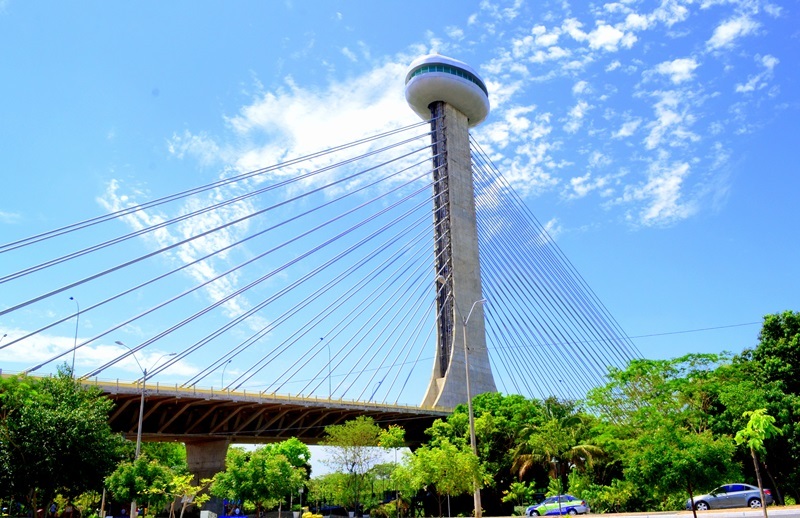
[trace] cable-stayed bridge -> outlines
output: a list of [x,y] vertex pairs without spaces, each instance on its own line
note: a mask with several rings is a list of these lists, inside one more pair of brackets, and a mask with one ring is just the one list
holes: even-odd
[[[16,351],[32,346],[40,355],[41,341],[77,329],[75,370],[78,377],[123,378],[138,370],[131,355],[137,352],[151,379],[185,379],[178,385],[392,403],[419,403],[435,350],[437,274],[434,268],[434,182],[432,178],[430,124],[421,123],[258,170],[224,177],[218,181],[140,203],[132,194],[103,200],[112,210],[95,218],[2,244],[3,327],[24,329],[22,336],[7,335],[0,347]],[[631,342],[477,143],[473,143],[473,168],[486,320],[486,338],[492,370],[500,391],[538,397],[578,398],[602,379],[608,365],[620,366],[637,353]],[[32,373],[51,372],[58,362],[72,363],[72,343],[25,368]],[[178,353],[153,365],[147,365],[164,353]]]
[[[115,182],[98,201],[106,211],[94,218],[17,235],[0,244],[3,336],[0,352],[31,374],[49,373],[65,362],[77,376],[100,385],[119,403],[111,422],[131,435],[136,422],[135,403],[146,380],[148,407],[142,418],[146,438],[195,440],[225,448],[230,440],[273,440],[291,432],[313,442],[323,427],[357,415],[373,415],[382,423],[407,420],[421,428],[473,394],[496,390],[538,398],[578,399],[602,382],[609,367],[621,367],[640,354],[601,302],[467,130],[488,114],[487,88],[470,68],[454,60],[434,55],[412,65],[407,78],[407,98],[424,121],[253,170],[225,169],[215,181],[170,194],[155,195]],[[135,378],[136,385],[119,384],[118,379]]]

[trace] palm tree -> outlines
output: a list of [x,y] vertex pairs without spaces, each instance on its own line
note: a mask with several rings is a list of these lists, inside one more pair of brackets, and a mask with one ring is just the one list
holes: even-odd
[[561,477],[561,487],[565,487],[564,483],[567,473],[557,467],[565,465],[574,466],[583,471],[586,465],[591,465],[594,458],[605,454],[600,447],[582,441],[586,426],[585,420],[582,416],[572,413],[561,417],[552,416],[540,425],[528,425],[521,430],[520,436],[524,438],[518,445],[514,453],[512,468],[521,479],[533,466],[541,466],[547,469],[550,477],[554,479]]

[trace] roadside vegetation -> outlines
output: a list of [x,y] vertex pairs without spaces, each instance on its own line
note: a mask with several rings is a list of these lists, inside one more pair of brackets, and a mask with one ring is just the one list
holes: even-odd
[[610,369],[607,384],[592,391],[583,401],[533,400],[517,395],[481,394],[473,399],[478,456],[469,447],[467,407],[459,406],[448,418],[436,421],[428,431],[429,440],[412,451],[406,450],[401,426],[382,429],[368,417],[325,428],[331,473],[316,477],[311,473],[309,448],[294,439],[249,450],[231,446],[226,469],[211,480],[193,481],[186,467],[185,449],[179,444],[144,444],[143,455],[134,462],[131,444],[112,432],[106,423],[111,401],[77,384],[66,370],[49,379],[35,380],[23,377],[0,379],[0,499],[11,511],[65,506],[72,502],[85,518],[96,512],[103,488],[115,506],[135,498],[151,514],[178,516],[197,511],[182,504],[197,504],[212,496],[231,502],[248,516],[272,510],[308,512],[334,508],[390,518],[423,508],[426,515],[470,514],[474,480],[482,486],[482,501],[485,515],[517,515],[538,496],[569,493],[589,502],[593,512],[682,510],[688,498],[728,482],[746,482],[771,488],[776,504],[794,504],[800,497],[800,335],[800,313],[789,311],[765,317],[757,346],[737,354],[692,354],[668,360],[634,360],[624,369]]

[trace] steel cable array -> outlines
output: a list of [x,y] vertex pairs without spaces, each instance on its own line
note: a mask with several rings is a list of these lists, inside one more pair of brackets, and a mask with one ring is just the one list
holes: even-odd
[[505,180],[478,143],[472,138],[473,171],[479,216],[478,226],[484,294],[492,303],[487,306],[487,342],[495,378],[504,391],[531,394],[541,397],[551,395],[571,399],[580,398],[590,389],[602,383],[609,367],[622,367],[631,359],[642,355],[524,203]]
[[[429,126],[422,122],[261,169],[230,176],[154,200],[114,206],[110,213],[0,244],[3,326],[18,330],[0,345],[0,350],[31,351],[29,372],[52,371],[65,355],[78,353],[77,374],[84,377],[126,377],[135,353],[148,367],[148,378],[181,385],[376,402],[418,404],[428,383],[435,349],[437,278],[432,214],[435,197],[447,194],[434,187]],[[472,143],[479,239],[486,308],[487,344],[499,389],[535,397],[579,398],[602,380],[608,366],[620,366],[639,353],[477,144]],[[72,345],[59,338],[78,316],[85,325]],[[63,298],[78,291],[84,309],[64,311]],[[552,378],[578,365],[581,376]],[[162,364],[148,364],[166,352],[177,353]]]

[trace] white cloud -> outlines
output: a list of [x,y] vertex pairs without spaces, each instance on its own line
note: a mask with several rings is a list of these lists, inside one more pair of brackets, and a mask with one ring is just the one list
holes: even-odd
[[637,186],[633,185],[626,186],[622,201],[629,203],[643,202],[644,206],[638,212],[638,223],[648,226],[670,224],[693,215],[698,210],[695,203],[683,201],[682,187],[690,172],[689,163],[679,162],[667,164],[664,156],[650,165],[647,181]]
[[591,107],[586,101],[581,100],[572,108],[570,110],[567,116],[567,121],[564,126],[564,130],[570,133],[575,133],[582,126],[585,115]]
[[667,27],[671,27],[676,24],[682,22],[688,18],[689,12],[685,6],[675,1],[668,0],[661,3],[661,4],[653,13],[653,19],[664,23]]
[[585,175],[571,178],[567,189],[563,195],[568,199],[577,199],[582,198],[594,191],[601,191],[601,195],[608,196],[611,192],[608,188],[610,184],[611,176],[604,176],[594,177],[591,172],[587,172]]
[[460,41],[464,39],[465,35],[463,30],[457,27],[453,26],[445,27],[445,34],[452,39]]
[[722,23],[716,27],[711,38],[706,43],[707,47],[712,50],[716,50],[724,47],[728,47],[733,45],[736,39],[747,35],[759,28],[759,23],[744,14],[735,18],[730,19]]
[[220,160],[224,160],[223,152],[214,140],[203,134],[194,135],[187,131],[184,131],[183,135],[174,134],[172,138],[167,142],[168,151],[180,160],[190,155],[205,165],[209,165]]
[[[511,54],[514,58],[521,59],[529,55],[537,55],[541,56],[550,53],[554,53],[565,52],[561,49],[555,46],[556,51],[548,49],[557,45],[561,32],[558,27],[549,33],[544,25],[536,25],[531,29],[531,33],[520,38],[513,38],[511,41]],[[539,63],[543,60],[538,59]]]
[[575,18],[569,18],[565,19],[562,25],[562,30],[573,38],[577,41],[581,42],[587,40],[587,34],[582,30],[583,24]]
[[[402,85],[409,57],[402,56],[396,61],[358,77],[331,83],[323,90],[301,88],[290,78],[286,78],[285,87],[262,94],[226,121],[233,133],[232,144],[220,145],[207,135],[194,135],[189,132],[173,137],[169,143],[169,151],[178,158],[196,157],[205,162],[217,161],[227,165],[222,176],[257,170],[290,158],[307,155],[340,143],[345,143],[404,124],[418,122],[419,118],[408,107],[401,88],[386,88],[387,83]],[[224,223],[253,213],[257,209],[248,201],[242,201],[190,218],[176,225],[146,235],[153,248],[163,248],[189,236],[197,236]],[[198,285],[205,283],[203,290],[209,301],[218,302],[229,297],[238,290],[239,278],[235,271],[219,277],[230,268],[229,260],[223,253],[183,269]],[[248,234],[249,223],[245,221],[234,226],[208,233],[164,255],[165,259],[180,265],[187,265],[210,253],[229,246]],[[180,214],[188,214],[205,206],[239,195],[274,176],[296,176],[297,170],[287,167],[249,180],[241,187],[226,186],[186,202],[180,210]],[[100,203],[110,212],[135,204],[141,194],[113,179]],[[174,216],[148,209],[125,216],[125,221],[136,230],[160,223]],[[241,294],[226,300],[223,307],[229,319],[240,316],[252,308],[246,296]],[[320,157],[305,163],[306,168],[319,169],[339,158]],[[320,182],[318,177],[294,184],[289,190]],[[253,330],[264,326],[257,318],[248,318],[247,323]]]
[[13,213],[4,211],[0,211],[0,223],[9,224],[13,224],[17,223],[21,221],[21,215],[18,213]]
[[[11,364],[19,365],[20,370],[32,368],[55,357],[60,356],[53,364],[72,363],[72,354],[76,342],[74,336],[62,336],[43,333],[36,333],[17,343],[9,344],[12,339],[30,334],[30,330],[14,328],[3,330],[8,336],[8,346],[0,350],[0,362],[5,365]],[[120,357],[129,352],[127,348],[114,344],[92,343],[81,345],[88,338],[79,336],[77,340],[78,347],[75,351],[75,367],[76,373],[88,372]],[[163,359],[164,351],[149,347],[136,353],[139,363],[149,369],[158,361]],[[164,375],[170,375],[184,378],[196,374],[199,370],[182,359],[164,371]],[[129,373],[131,381],[141,376],[141,371],[135,359],[130,355],[115,364],[115,367]]]
[[588,161],[589,165],[594,168],[604,166],[610,165],[611,159],[605,154],[596,150],[591,152]]
[[572,93],[575,95],[579,95],[585,93],[589,88],[589,83],[586,81],[581,80],[583,81],[579,81],[573,86]]
[[523,0],[514,0],[512,5],[504,7],[500,2],[492,2],[488,0],[482,0],[480,4],[481,9],[489,14],[489,16],[495,19],[506,22],[511,21],[517,17],[519,13],[519,10],[523,4]]
[[642,120],[637,118],[626,122],[617,131],[612,134],[612,138],[624,138],[633,135],[638,128],[641,124]]
[[535,38],[536,45],[544,47],[549,47],[554,45],[557,43],[560,36],[560,30],[556,29],[550,32],[549,33],[544,25],[538,25],[533,27],[532,31],[531,31]]
[[[760,58],[762,64],[767,70],[771,72],[779,62],[778,58],[770,55],[766,55]],[[758,55],[755,59],[759,59]]]
[[603,5],[603,9],[608,12],[613,13],[620,12],[625,13],[630,11],[630,8],[621,2],[610,2]]
[[631,13],[626,17],[624,25],[626,29],[631,30],[645,30],[650,26],[650,22],[647,16],[642,15],[635,13]]
[[571,56],[571,51],[557,46],[553,46],[543,50],[538,50],[534,52],[534,54],[529,57],[529,60],[534,63],[542,63],[550,61],[561,60]]
[[587,36],[590,48],[595,49],[602,49],[611,52],[617,51],[620,46],[630,48],[636,40],[636,37],[630,33],[626,33],[610,25],[604,24],[600,24],[594,31],[590,32]]
[[771,16],[777,18],[781,16],[783,11],[782,7],[771,3],[767,3],[763,5],[764,11]]
[[[358,139],[367,133],[380,131],[419,120],[409,108],[405,100],[402,88],[386,88],[387,84],[403,85],[407,64],[405,58],[403,62],[389,62],[358,77],[331,83],[323,90],[304,89],[288,79],[287,87],[264,95],[241,109],[239,114],[229,119],[231,126],[241,138],[250,139],[257,135],[263,136],[243,149],[237,162],[237,168],[242,171],[248,171],[279,162],[288,156],[301,156],[332,146],[331,135],[342,143]],[[372,126],[365,126],[365,120]]]
[[671,61],[663,62],[657,65],[655,69],[657,73],[669,76],[671,81],[676,84],[689,80],[693,77],[694,70],[698,68],[699,64],[692,58],[682,58]]
[[770,55],[764,56],[756,56],[757,63],[763,66],[764,70],[756,75],[749,76],[747,83],[740,83],[735,86],[735,91],[738,93],[745,93],[752,92],[756,90],[760,90],[768,86],[767,81],[772,77],[774,68],[779,63],[778,59]]
[[563,226],[559,223],[558,218],[552,218],[548,221],[547,221],[543,227],[543,230],[546,235],[540,235],[539,239],[541,242],[554,241],[563,231]]
[[346,58],[352,62],[356,62],[358,60],[356,54],[348,48],[344,46],[341,50],[341,52]]
[[[164,249],[189,238],[194,238],[180,246],[161,254],[162,260],[175,262],[179,265],[189,265],[183,272],[196,281],[197,286],[207,283],[202,289],[212,302],[218,302],[236,291],[236,273],[232,272],[220,277],[224,270],[218,267],[225,258],[228,252],[220,251],[237,241],[249,231],[248,219],[232,226],[209,232],[229,221],[242,218],[256,211],[250,203],[244,200],[193,216],[170,226],[164,226],[141,236],[153,249]],[[112,180],[108,183],[106,193],[97,200],[107,211],[114,212],[137,205],[143,193],[127,187],[128,194],[123,193],[123,185],[117,180]],[[163,224],[174,217],[152,209],[131,212],[121,218],[133,229],[140,230]],[[189,198],[180,211],[183,216],[239,194],[231,187],[212,190],[203,197]],[[234,318],[244,313],[249,305],[244,297],[238,296],[226,301],[222,305],[228,317]],[[213,252],[220,252],[213,257],[209,257],[195,264],[190,264]]]
[[685,141],[695,141],[698,137],[688,129],[688,125],[692,123],[694,119],[681,104],[688,105],[687,92],[667,91],[653,92],[652,96],[659,98],[654,107],[656,118],[646,126],[651,130],[645,140],[646,148],[651,150],[663,145],[666,138],[667,144],[673,146],[681,144]]
[[[502,172],[505,179],[517,191],[523,196],[537,196],[557,185],[560,181],[553,174],[537,163],[537,160],[528,160],[517,159],[504,162]],[[538,145],[530,146],[531,150],[526,151],[525,155],[537,156],[541,157],[546,155],[550,148],[546,143],[539,143]]]

